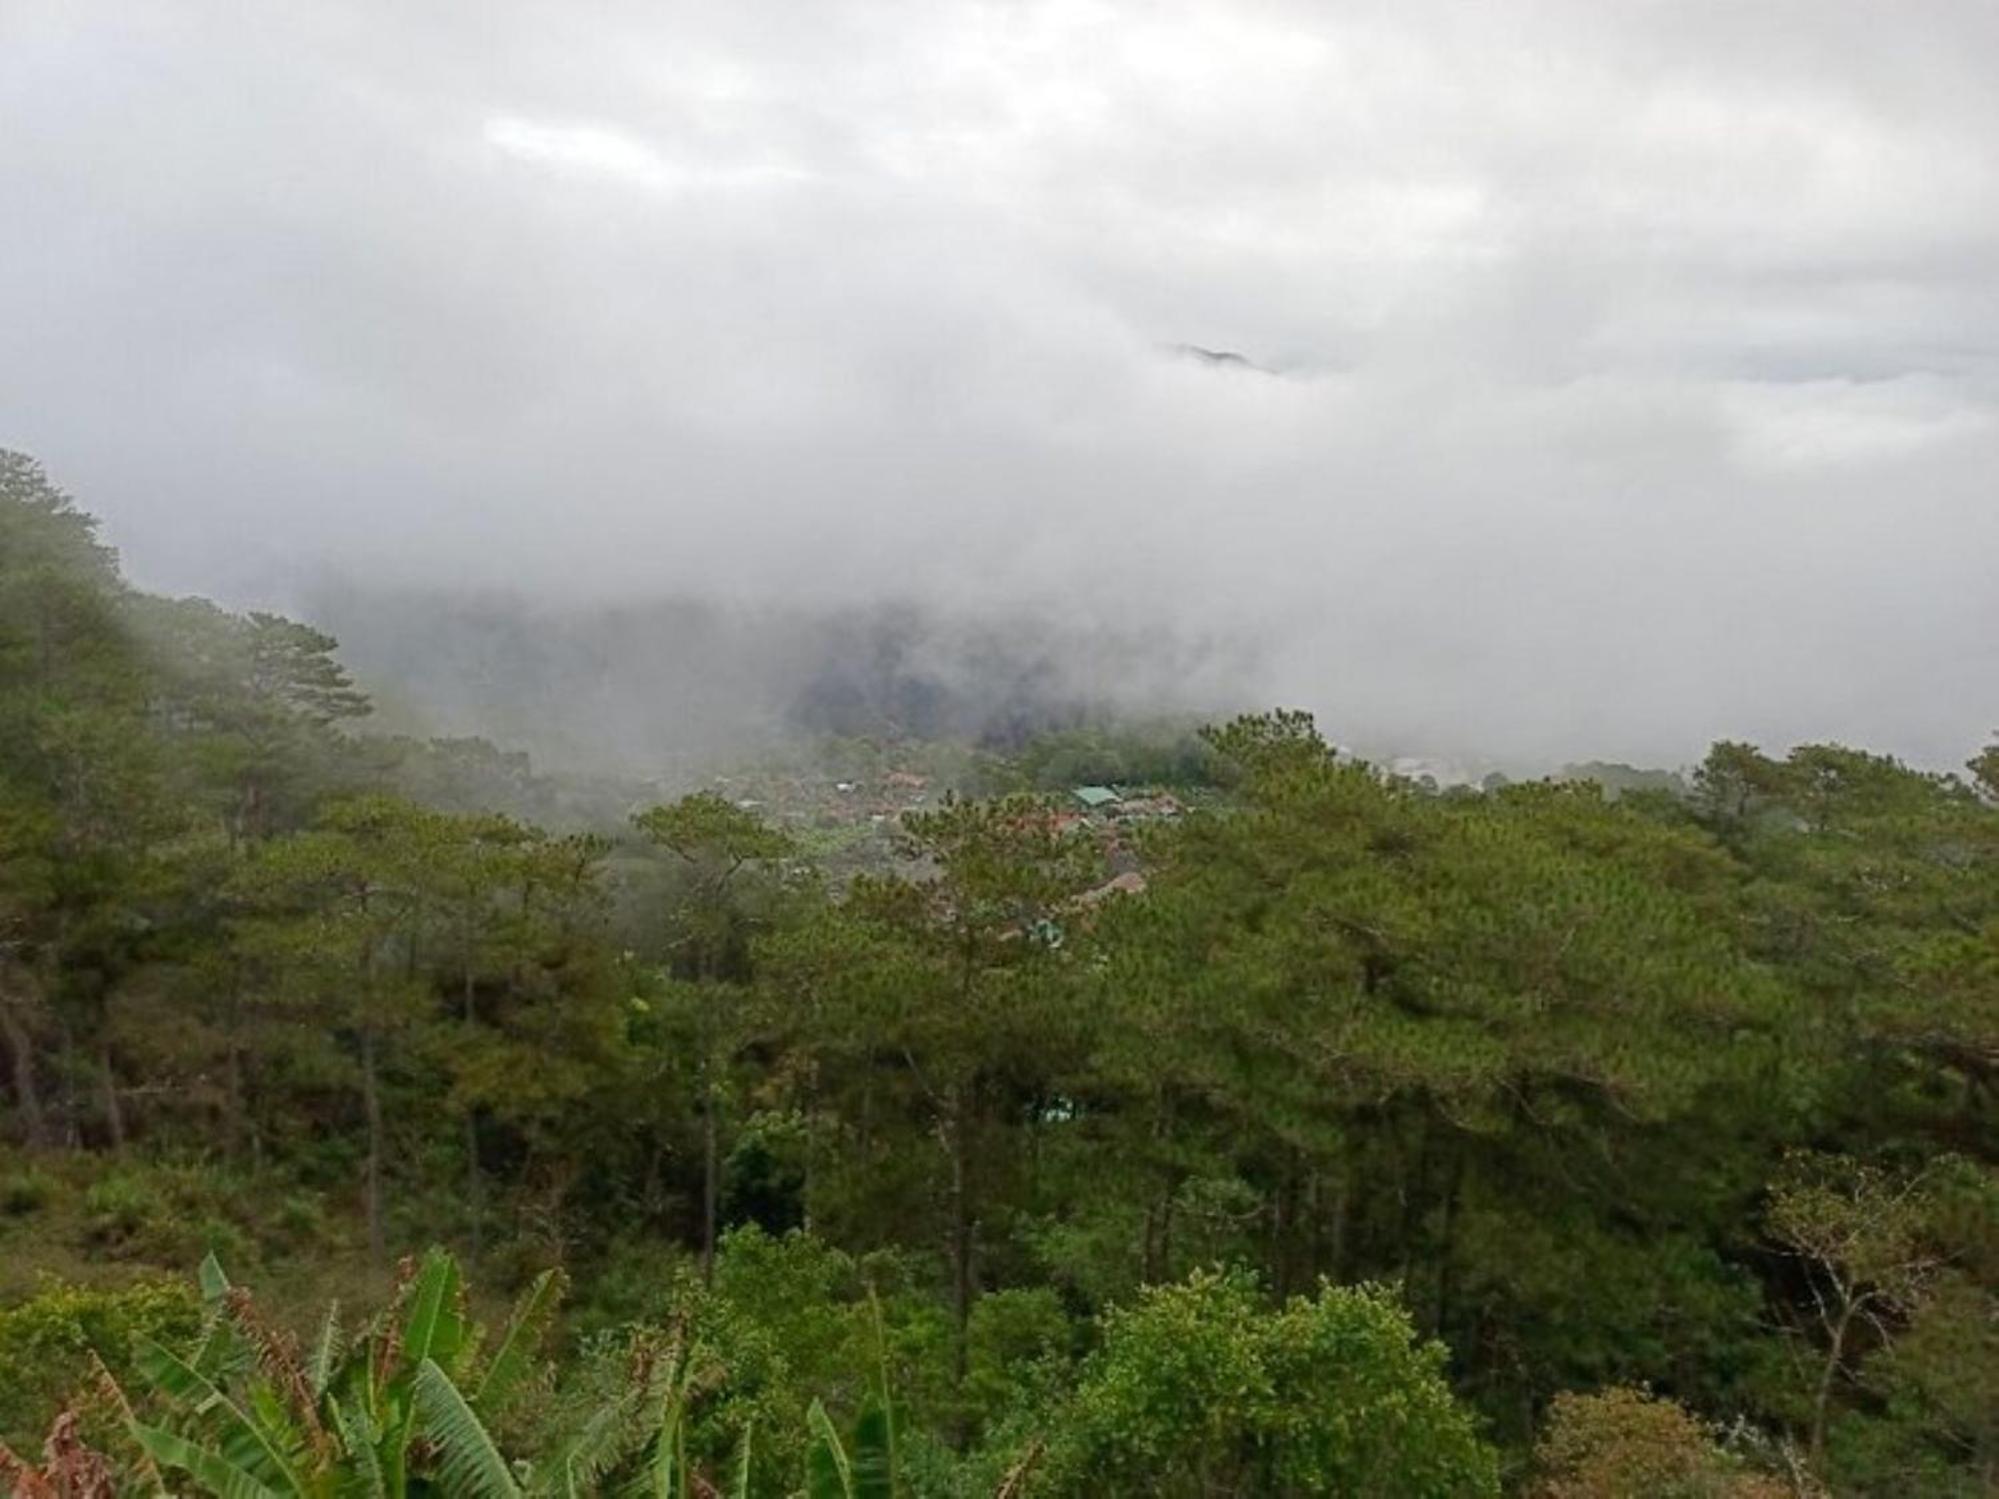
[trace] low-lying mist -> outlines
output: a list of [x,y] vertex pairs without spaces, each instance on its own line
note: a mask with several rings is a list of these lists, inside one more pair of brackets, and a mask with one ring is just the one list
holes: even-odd
[[314,595],[310,612],[340,636],[343,658],[375,694],[380,727],[429,735],[477,735],[527,750],[547,768],[671,779],[823,736],[892,740],[956,740],[1005,751],[1043,733],[1084,723],[1224,714],[1255,705],[1256,652],[1248,642],[1200,641],[1150,633],[1081,632],[1067,623],[1025,615],[943,616],[912,603],[837,608],[720,603],[688,597],[611,606],[539,601],[516,594],[362,590],[328,587]]
[[656,466],[611,443],[587,475],[532,468],[494,478],[483,509],[418,494],[405,516],[364,488],[349,506],[368,523],[293,539],[287,601],[324,621],[377,686],[559,759],[645,768],[662,754],[709,753],[797,725],[800,700],[863,679],[871,723],[920,731],[894,680],[952,699],[934,721],[957,733],[1088,704],[1124,711],[1219,713],[1276,703],[1312,709],[1332,736],[1383,759],[1408,754],[1527,774],[1580,758],[1686,765],[1717,738],[1858,743],[1934,766],[1957,766],[1987,738],[1995,715],[1989,641],[1999,637],[1999,510],[1977,496],[1999,456],[1999,423],[1950,384],[1914,376],[1873,386],[1595,377],[1529,385],[1468,371],[1266,372],[1117,343],[1049,350],[1046,381],[1067,386],[1059,421],[1018,360],[990,366],[983,390],[921,414],[879,412],[846,430],[798,419],[777,446],[687,438]]

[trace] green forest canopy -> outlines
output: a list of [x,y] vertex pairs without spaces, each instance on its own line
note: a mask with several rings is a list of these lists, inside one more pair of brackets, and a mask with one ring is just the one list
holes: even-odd
[[362,1480],[399,1492],[481,1493],[647,1481],[748,1492],[1295,1494],[1987,1494],[1999,1483],[1999,746],[1952,777],[1846,747],[1717,745],[1686,783],[1642,774],[1435,792],[1337,755],[1302,714],[1256,716],[1169,744],[1075,732],[980,773],[994,787],[1133,774],[1204,783],[1182,817],[1080,818],[1064,797],[931,798],[890,825],[896,858],[828,879],[814,844],[715,793],[544,829],[525,814],[584,806],[490,746],[375,737],[331,639],[299,622],[132,591],[90,521],[25,456],[0,454],[0,1428],[20,1492],[74,1492],[155,1472],[196,1492],[321,1492]]

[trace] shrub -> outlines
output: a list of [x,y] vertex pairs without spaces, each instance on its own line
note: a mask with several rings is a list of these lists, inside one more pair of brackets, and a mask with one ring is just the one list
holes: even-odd
[[1250,1493],[1276,1495],[1343,1493],[1420,1498],[1498,1494],[1497,1459],[1445,1382],[1442,1345],[1421,1342],[1392,1292],[1376,1287],[1325,1287],[1270,1310],[1247,1274],[1207,1272],[1146,1292],[1134,1306],[1107,1314],[1103,1345],[1085,1362],[1077,1388],[1048,1426],[1048,1459],[1030,1480],[1036,1494],[1144,1493],[1162,1496]]
[[1643,1494],[1651,1499],[1787,1499],[1793,1486],[1770,1475],[1754,1472],[1721,1448],[1691,1414],[1676,1403],[1639,1390],[1617,1388],[1593,1394],[1564,1393],[1555,1398],[1535,1458],[1539,1476],[1533,1499],[1620,1499]]
[[24,1217],[38,1212],[47,1205],[54,1194],[54,1184],[44,1175],[32,1169],[13,1173],[0,1180],[0,1214],[9,1217]]
[[31,1451],[66,1396],[88,1381],[92,1352],[117,1374],[127,1368],[133,1339],[139,1335],[171,1346],[195,1336],[200,1322],[199,1302],[192,1288],[183,1283],[147,1281],[118,1289],[99,1289],[49,1281],[36,1296],[0,1312],[0,1436]]
[[139,1248],[168,1222],[166,1205],[151,1185],[134,1174],[118,1173],[107,1176],[87,1188],[83,1203],[86,1235],[92,1243],[113,1253]]

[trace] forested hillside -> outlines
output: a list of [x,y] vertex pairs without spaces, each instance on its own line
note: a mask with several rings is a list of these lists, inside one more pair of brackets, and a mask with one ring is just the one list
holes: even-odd
[[[1948,776],[1840,745],[1717,745],[1693,774],[1434,791],[1337,754],[1302,714],[1238,718],[1191,747],[1074,734],[980,766],[965,785],[1024,789],[962,801],[907,770],[908,804],[853,818],[894,856],[828,867],[837,845],[732,788],[655,803],[624,785],[562,783],[489,746],[370,735],[368,700],[311,625],[133,591],[92,523],[27,457],[0,454],[0,1426],[19,1494],[597,1492],[928,1495],[1988,1495],[1999,1486],[1999,746]],[[1120,778],[1128,815],[1047,789]]]

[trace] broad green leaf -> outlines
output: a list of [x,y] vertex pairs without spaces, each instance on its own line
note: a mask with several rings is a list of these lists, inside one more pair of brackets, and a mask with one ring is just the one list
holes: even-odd
[[406,1368],[415,1369],[427,1358],[445,1366],[464,1344],[465,1327],[457,1305],[461,1287],[456,1261],[446,1252],[436,1248],[427,1253],[413,1288],[403,1330],[403,1356]]
[[491,1436],[461,1392],[437,1363],[426,1357],[418,1366],[412,1383],[416,1404],[422,1418],[423,1436],[436,1452],[438,1479],[445,1494],[473,1499],[512,1499],[520,1493],[519,1485]]
[[639,1488],[645,1499],[687,1499],[689,1488],[683,1422],[678,1400],[671,1402],[652,1444],[651,1452]]
[[895,1446],[892,1413],[886,1400],[876,1397],[870,1399],[856,1423],[851,1473],[853,1499],[893,1499],[895,1491]]
[[324,1397],[332,1381],[341,1352],[341,1334],[339,1324],[339,1303],[335,1301],[330,1304],[322,1321],[319,1335],[314,1346],[307,1370],[311,1391],[315,1397]]
[[809,1440],[806,1479],[807,1499],[856,1499],[849,1461],[838,1434],[822,1403],[815,1398],[808,1412],[807,1421]]
[[232,1462],[255,1470],[261,1479],[293,1492],[304,1492],[288,1452],[303,1444],[296,1432],[275,1432],[249,1414],[196,1369],[156,1342],[144,1338],[135,1343],[134,1357],[141,1374],[168,1397],[218,1421]]
[[218,1453],[209,1450],[173,1432],[134,1421],[130,1426],[132,1436],[151,1459],[164,1466],[184,1471],[201,1483],[217,1499],[283,1499],[282,1492],[267,1485],[255,1476]]
[[211,1251],[204,1255],[198,1270],[198,1282],[204,1303],[212,1307],[219,1304],[230,1288],[230,1283],[215,1254]]
[[357,1399],[352,1401],[336,1400],[330,1402],[332,1422],[340,1437],[345,1457],[344,1491],[363,1496],[367,1499],[386,1499],[388,1489],[378,1448],[380,1433],[363,1402]]
[[472,1405],[488,1421],[498,1414],[533,1370],[536,1351],[562,1294],[563,1284],[559,1270],[549,1269],[537,1277],[517,1304],[498,1349],[494,1352],[472,1397]]

